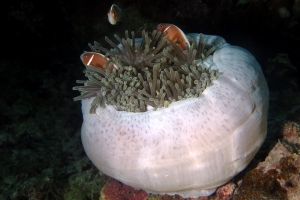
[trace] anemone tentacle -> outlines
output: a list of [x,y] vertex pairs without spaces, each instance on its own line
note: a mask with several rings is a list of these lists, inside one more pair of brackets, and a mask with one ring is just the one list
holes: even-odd
[[[81,91],[81,95],[73,100],[80,100],[93,97],[96,97],[91,106],[90,112],[93,114],[98,106],[104,107],[107,105],[113,105],[118,111],[139,112],[144,112],[150,109],[155,109],[167,106],[173,102],[189,98],[194,98],[199,97],[205,88],[209,87],[218,76],[219,72],[208,68],[200,64],[199,59],[203,59],[208,56],[214,51],[214,46],[206,50],[201,33],[198,44],[193,40],[189,38],[191,45],[187,45],[187,49],[183,50],[161,32],[155,31],[148,35],[144,30],[142,33],[142,39],[136,38],[133,31],[130,39],[128,31],[125,31],[125,38],[120,38],[117,34],[113,35],[120,44],[118,45],[113,42],[107,37],[104,38],[113,48],[109,50],[103,47],[97,42],[88,45],[92,51],[105,53],[109,61],[104,65],[105,72],[92,66],[87,66],[84,72],[88,80],[77,81],[77,83],[83,83],[83,86],[77,86],[72,89]],[[115,64],[119,68],[107,67],[110,64]]]

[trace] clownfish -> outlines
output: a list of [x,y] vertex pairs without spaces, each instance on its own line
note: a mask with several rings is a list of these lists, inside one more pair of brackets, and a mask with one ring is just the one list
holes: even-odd
[[115,4],[112,4],[112,5],[109,10],[107,14],[108,16],[108,21],[111,23],[109,24],[115,25],[119,20],[120,22],[121,17],[121,13],[122,13],[120,8]]
[[174,25],[172,24],[162,23],[157,26],[157,31],[158,31],[166,33],[165,37],[167,37],[172,41],[178,45],[181,49],[186,50],[186,44],[187,44],[189,48],[190,44],[186,36],[181,29]]
[[[105,58],[105,56],[99,53],[93,52],[85,52],[81,54],[80,57],[81,60],[84,65],[87,66],[87,65],[92,66],[101,70],[101,71],[105,71],[105,68],[103,66],[110,60],[107,58]],[[119,68],[117,66],[113,64],[110,64],[106,67],[110,68],[112,66],[117,69]]]

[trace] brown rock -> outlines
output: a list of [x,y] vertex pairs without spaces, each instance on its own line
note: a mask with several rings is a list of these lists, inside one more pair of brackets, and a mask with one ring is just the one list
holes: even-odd
[[142,190],[135,190],[135,189],[131,187],[121,183],[114,179],[110,179],[105,185],[101,191],[100,196],[101,196],[100,200],[147,200],[148,198],[148,196],[146,192]]
[[260,163],[255,169],[248,172],[242,180],[242,184],[234,198],[238,200],[245,199],[261,199],[300,200],[300,190],[299,185],[300,175],[300,158],[298,154],[300,145],[299,134],[299,130],[296,124],[290,123],[286,123],[283,127],[282,136],[283,134],[283,140],[278,142],[273,148],[264,162]]

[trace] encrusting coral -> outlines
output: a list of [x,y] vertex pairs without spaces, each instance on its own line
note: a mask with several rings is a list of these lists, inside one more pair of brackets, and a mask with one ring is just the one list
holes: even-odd
[[[106,71],[87,64],[85,74],[88,80],[76,81],[85,85],[72,88],[81,91],[81,95],[73,100],[80,100],[92,97],[96,97],[92,103],[90,112],[93,113],[98,106],[114,105],[118,111],[137,112],[144,112],[150,109],[156,109],[162,107],[167,107],[171,102],[198,96],[203,92],[205,88],[209,87],[218,76],[218,71],[209,69],[205,66],[197,66],[200,60],[211,54],[214,50],[214,47],[205,48],[205,44],[201,34],[199,44],[189,37],[191,45],[187,45],[187,50],[183,50],[161,32],[155,30],[149,35],[143,30],[141,39],[136,39],[133,31],[130,39],[128,31],[125,32],[125,39],[121,39],[118,35],[114,35],[120,44],[116,45],[107,37],[104,39],[114,48],[110,50],[104,48],[98,43],[94,41],[94,45],[89,44],[92,51],[99,53],[106,53],[107,63],[102,67]],[[118,68],[112,67],[112,63]]]

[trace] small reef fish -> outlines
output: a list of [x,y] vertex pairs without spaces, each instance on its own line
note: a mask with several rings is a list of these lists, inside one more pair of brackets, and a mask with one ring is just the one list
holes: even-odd
[[181,29],[174,25],[172,24],[162,23],[157,26],[157,31],[164,32],[166,33],[165,37],[167,37],[172,41],[176,43],[181,49],[186,50],[186,42],[189,48],[190,45],[189,42],[187,38]]
[[[82,62],[85,66],[90,65],[88,66],[92,66],[101,70],[101,71],[105,71],[105,68],[103,66],[110,60],[107,58],[105,58],[105,56],[99,53],[91,52],[85,52],[81,54],[80,58]],[[111,66],[115,67],[114,68],[118,69],[118,67],[117,66],[113,64],[109,64],[108,69]]]
[[119,20],[120,22],[121,17],[121,13],[122,13],[120,8],[115,4],[112,4],[112,5],[109,10],[107,14],[108,16],[108,21],[113,25],[115,25]]

